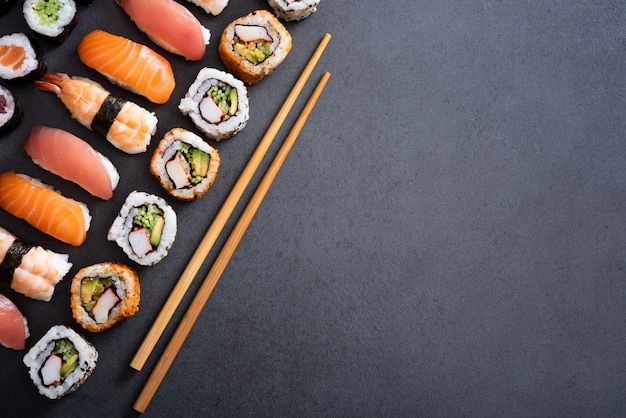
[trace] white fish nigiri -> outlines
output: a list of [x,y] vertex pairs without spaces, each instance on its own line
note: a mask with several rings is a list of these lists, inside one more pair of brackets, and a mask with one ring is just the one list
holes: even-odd
[[119,181],[119,174],[110,160],[94,149],[86,142],[72,134],[61,129],[38,125],[34,125],[24,144],[25,150],[37,165],[69,181],[76,183],[91,194],[104,200],[110,199]]
[[29,332],[26,319],[23,316],[15,304],[8,298],[0,293],[0,344],[8,348],[16,350],[21,350],[25,348],[25,341],[29,336]]
[[203,58],[210,39],[210,33],[187,8],[173,0],[116,0],[117,4],[125,11],[138,27],[142,31],[156,44],[168,51],[182,56],[191,61],[196,61]]
[[222,12],[224,8],[228,5],[228,0],[187,0],[192,3],[204,9],[208,13],[216,16]]

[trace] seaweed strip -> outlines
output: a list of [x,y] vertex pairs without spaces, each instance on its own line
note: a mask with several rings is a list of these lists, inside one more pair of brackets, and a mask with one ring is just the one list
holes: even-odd
[[33,247],[32,245],[26,244],[17,239],[15,239],[7,251],[3,260],[0,264],[0,280],[4,280],[11,281],[15,270],[21,263],[24,255],[26,255]]
[[127,101],[111,94],[109,94],[103,102],[100,108],[96,114],[91,124],[91,129],[98,134],[106,138],[107,134],[115,119],[126,102]]

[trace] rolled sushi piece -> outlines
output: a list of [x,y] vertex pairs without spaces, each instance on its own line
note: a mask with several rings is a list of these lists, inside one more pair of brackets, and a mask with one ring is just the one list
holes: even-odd
[[140,285],[137,272],[130,267],[118,262],[105,262],[82,268],[73,278],[70,291],[71,292],[70,301],[73,318],[85,329],[92,332],[100,332],[110,328],[121,321],[134,315],[139,310],[140,294]]
[[292,38],[287,30],[271,12],[264,10],[257,10],[230,23],[223,31],[218,48],[218,52],[221,60],[231,73],[246,83],[253,84],[270,74],[285,60],[292,47]]
[[220,14],[228,4],[228,0],[187,0],[190,2],[200,7],[207,13],[216,16]]
[[307,17],[317,11],[317,7],[321,0],[268,0],[268,2],[278,17],[286,21],[298,21]]
[[166,133],[160,142],[151,159],[150,168],[151,173],[158,179],[162,187],[174,198],[184,201],[190,201],[201,197],[212,185],[216,177],[220,163],[220,159],[218,151],[205,142],[196,134],[181,128],[174,128]]
[[23,109],[20,104],[10,90],[0,84],[0,136],[7,134],[14,130],[19,125],[23,118]]
[[166,256],[175,239],[177,228],[177,218],[173,209],[161,197],[143,192],[134,191],[129,194],[120,211],[109,230],[107,236],[108,240],[116,242],[128,257],[133,261],[141,265],[148,266],[156,264]]
[[26,354],[23,359],[24,364],[28,367],[31,379],[41,394],[50,399],[59,399],[66,395],[75,391],[91,374],[96,366],[98,358],[98,353],[92,344],[72,329],[64,325],[54,325],[46,333]]
[[16,305],[7,297],[1,294],[0,295],[0,343],[2,346],[16,350],[21,350],[25,348],[25,341],[30,335],[27,320],[22,314]]
[[76,4],[74,0],[25,0],[23,6],[23,12],[26,22],[32,31],[49,41],[53,43],[60,44],[64,42],[76,25],[78,17]]
[[47,67],[43,57],[42,50],[37,41],[33,38],[20,32],[0,36],[0,78],[15,83],[23,82],[40,78],[46,71]]
[[5,229],[0,226],[0,282],[8,283],[13,290],[30,298],[47,302],[51,300],[56,286],[65,276],[69,271],[72,265],[67,254],[61,254],[45,249],[40,246],[31,245],[22,241]]
[[196,126],[210,138],[218,141],[233,136],[245,127],[249,118],[249,101],[246,88],[242,81],[237,79],[231,74],[212,68],[202,68],[184,96],[179,103],[179,110],[184,114],[189,116]]

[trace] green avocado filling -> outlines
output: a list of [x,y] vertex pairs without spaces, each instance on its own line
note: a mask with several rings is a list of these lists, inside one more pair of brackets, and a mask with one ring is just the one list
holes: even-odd
[[206,97],[211,97],[224,114],[222,121],[223,122],[227,120],[237,112],[238,105],[237,94],[237,90],[225,83],[220,81],[215,85],[211,86],[206,93]]
[[91,313],[93,308],[100,297],[108,288],[116,286],[112,278],[108,277],[86,277],[81,280],[80,298],[83,306],[86,312]]
[[155,204],[151,203],[148,203],[136,208],[138,211],[133,220],[133,225],[139,228],[145,228],[149,231],[150,237],[150,243],[155,249],[159,245],[164,224],[164,219],[162,210]]
[[33,9],[42,25],[49,26],[55,24],[58,20],[59,16],[59,12],[62,7],[60,1],[56,0],[39,0],[34,6],[33,4]]
[[186,143],[181,143],[180,149],[177,152],[182,165],[184,169],[187,173],[190,180],[188,187],[192,187],[198,184],[207,176],[210,160],[210,156],[209,154]]
[[55,346],[51,354],[59,355],[62,359],[61,376],[62,380],[77,367],[78,363],[78,353],[71,341],[67,339],[63,339],[55,341]]
[[272,42],[266,41],[241,42],[236,35],[233,40],[233,46],[234,50],[254,65],[264,62],[271,53],[271,48]]

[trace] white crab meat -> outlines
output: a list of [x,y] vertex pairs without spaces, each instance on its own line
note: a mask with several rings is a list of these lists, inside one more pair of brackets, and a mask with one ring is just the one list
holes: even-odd
[[268,33],[267,28],[263,26],[245,25],[235,25],[235,34],[239,39],[240,41],[244,42],[263,41],[272,42],[273,40]]
[[217,124],[221,122],[224,115],[223,111],[219,107],[212,98],[207,96],[208,97],[203,98],[199,106],[200,112],[203,118],[210,123]]
[[131,247],[133,251],[137,256],[142,257],[152,250],[152,246],[150,243],[150,239],[149,230],[145,228],[139,228],[129,233],[128,240]]
[[177,152],[174,158],[166,163],[166,170],[168,175],[173,182],[175,186],[175,188],[179,189],[185,187],[189,184],[189,175],[185,169],[181,161],[180,157],[180,153]]
[[62,359],[60,356],[54,354],[50,355],[40,370],[43,384],[48,386],[60,381],[61,377]]
[[92,310],[92,313],[96,322],[99,324],[105,323],[109,315],[110,310],[121,300],[112,288],[110,287],[102,294],[96,303]]

